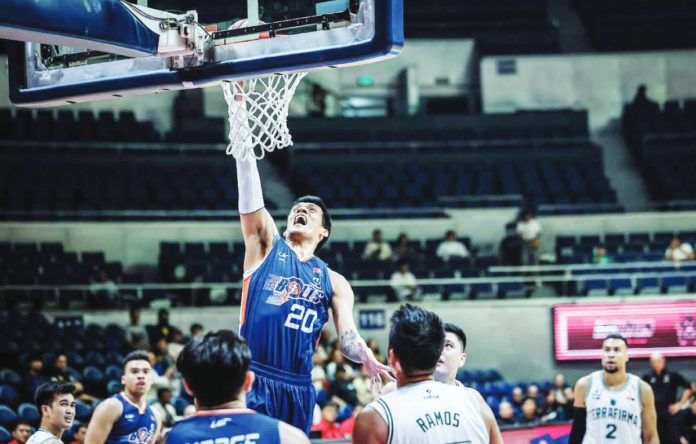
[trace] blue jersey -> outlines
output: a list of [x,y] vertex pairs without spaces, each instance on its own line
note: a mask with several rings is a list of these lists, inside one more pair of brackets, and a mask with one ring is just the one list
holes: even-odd
[[265,444],[280,444],[279,421],[248,409],[231,409],[228,410],[201,411],[190,417],[176,423],[167,435],[166,444],[189,444],[216,443],[242,444],[246,443]]
[[141,410],[134,404],[127,399],[123,393],[112,396],[121,403],[123,407],[123,411],[119,419],[114,425],[106,441],[106,444],[153,444],[157,427],[157,422],[155,414],[149,405],[145,404],[144,408]]
[[310,377],[313,366],[312,359],[323,327],[328,319],[328,313],[333,293],[327,264],[315,256],[305,261],[301,261],[293,249],[281,237],[276,237],[271,251],[261,264],[244,278],[240,317],[240,335],[245,338],[249,345],[253,362],[269,369],[274,369],[287,374]]

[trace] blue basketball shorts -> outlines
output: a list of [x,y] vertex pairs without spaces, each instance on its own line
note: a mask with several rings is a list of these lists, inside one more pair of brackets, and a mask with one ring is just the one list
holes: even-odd
[[314,408],[316,400],[316,393],[311,381],[311,376],[297,375],[270,368],[257,363],[252,362],[250,368],[255,374],[255,379],[251,389],[246,395],[247,407],[261,413],[295,426],[309,435],[312,423]]

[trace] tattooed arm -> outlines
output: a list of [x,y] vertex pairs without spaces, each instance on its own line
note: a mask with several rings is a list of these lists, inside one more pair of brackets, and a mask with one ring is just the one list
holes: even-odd
[[393,381],[390,368],[376,360],[373,353],[359,334],[353,318],[354,295],[351,286],[344,277],[338,273],[331,271],[330,276],[334,292],[332,299],[332,308],[334,323],[340,343],[341,351],[344,356],[354,362],[363,364],[371,377],[373,388],[380,389],[382,381],[380,375],[384,376],[387,381]]

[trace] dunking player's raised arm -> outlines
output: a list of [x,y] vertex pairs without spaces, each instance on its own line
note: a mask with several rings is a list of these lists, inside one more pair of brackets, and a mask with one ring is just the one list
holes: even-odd
[[245,272],[257,266],[264,258],[272,248],[273,240],[277,232],[274,222],[270,214],[265,208],[260,178],[255,157],[248,156],[243,160],[236,160],[236,166],[239,198],[238,203],[241,225],[245,246],[244,268]]
[[390,368],[379,362],[358,332],[353,316],[354,294],[350,285],[342,275],[332,270],[330,276],[334,292],[332,299],[332,308],[334,323],[339,338],[341,351],[345,357],[354,362],[363,364],[371,378],[373,386],[373,390],[380,391],[382,382],[381,375],[388,381],[395,381]]

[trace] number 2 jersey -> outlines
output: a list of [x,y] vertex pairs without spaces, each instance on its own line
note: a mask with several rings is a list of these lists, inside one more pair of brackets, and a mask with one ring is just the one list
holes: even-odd
[[276,236],[271,251],[257,268],[246,273],[244,278],[240,316],[240,335],[248,341],[252,357],[252,369],[260,367],[266,371],[305,376],[310,376],[313,365],[312,359],[323,327],[326,322],[333,292],[327,264],[315,256],[303,262],[281,236]]
[[626,383],[621,388],[611,389],[605,385],[603,375],[604,371],[600,370],[591,374],[585,398],[586,410],[586,430],[583,444],[615,443],[619,444],[642,444],[642,404],[640,390],[641,381],[639,377],[629,373]]

